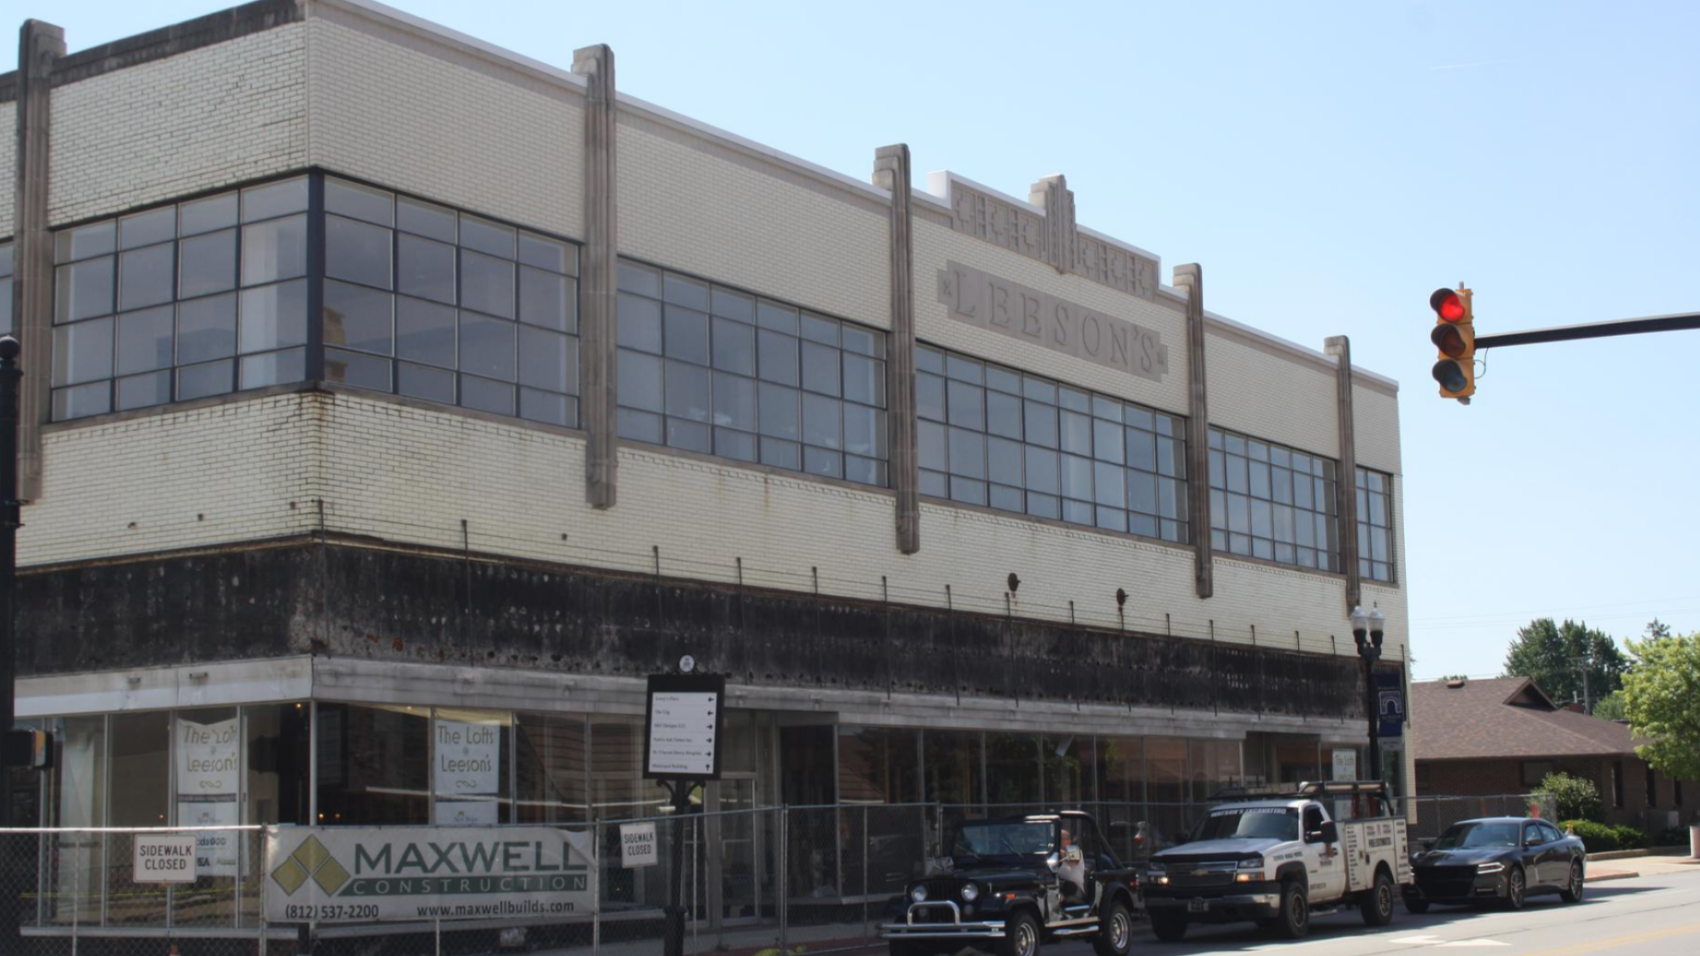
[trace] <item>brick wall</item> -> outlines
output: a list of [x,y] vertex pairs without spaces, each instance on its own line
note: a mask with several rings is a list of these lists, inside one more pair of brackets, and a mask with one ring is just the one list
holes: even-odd
[[[1593,781],[1600,792],[1608,823],[1644,827],[1655,836],[1664,828],[1666,812],[1676,810],[1684,827],[1700,818],[1700,784],[1690,781],[1684,782],[1682,803],[1675,802],[1674,783],[1663,774],[1655,774],[1656,799],[1648,801],[1646,763],[1631,754],[1618,758],[1574,757],[1539,762],[1552,764],[1552,770]],[[1419,760],[1418,795],[1485,795],[1527,793],[1534,788],[1523,783],[1523,761],[1519,759],[1497,759],[1489,760]],[[1621,759],[1623,778],[1623,807],[1615,805],[1612,768]]]

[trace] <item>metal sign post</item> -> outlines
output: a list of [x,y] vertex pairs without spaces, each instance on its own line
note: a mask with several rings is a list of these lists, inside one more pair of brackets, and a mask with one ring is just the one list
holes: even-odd
[[664,956],[683,956],[686,909],[683,900],[683,866],[686,847],[684,824],[693,788],[720,777],[720,742],[724,725],[725,676],[692,673],[695,661],[687,656],[679,662],[682,673],[649,676],[645,724],[644,778],[660,780],[672,796],[672,851],[664,941]]

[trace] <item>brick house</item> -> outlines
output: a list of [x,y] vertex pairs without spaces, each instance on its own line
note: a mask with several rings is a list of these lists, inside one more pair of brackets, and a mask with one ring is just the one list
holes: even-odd
[[1695,821],[1700,807],[1700,785],[1660,775],[1636,755],[1628,724],[1601,719],[1558,705],[1529,677],[1416,682],[1412,686],[1411,708],[1417,795],[1422,796],[1508,794],[1529,792],[1551,771],[1592,779],[1599,788],[1609,823],[1639,825],[1653,833]]

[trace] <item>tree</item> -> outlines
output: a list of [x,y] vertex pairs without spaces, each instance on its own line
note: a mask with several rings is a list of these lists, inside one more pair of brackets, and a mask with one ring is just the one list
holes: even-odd
[[1620,688],[1596,702],[1593,711],[1593,716],[1608,720],[1618,720],[1625,719],[1626,697],[1626,692]]
[[1657,639],[1673,636],[1669,625],[1664,623],[1655,617],[1650,623],[1646,625],[1645,632],[1648,639]]
[[1654,638],[1628,643],[1639,662],[1625,680],[1626,713],[1635,736],[1653,741],[1637,748],[1637,753],[1657,770],[1676,780],[1700,778],[1700,681],[1700,632],[1691,635]]
[[1628,661],[1613,639],[1601,631],[1588,628],[1585,623],[1566,620],[1560,626],[1551,618],[1541,618],[1520,629],[1507,655],[1504,676],[1530,676],[1557,702],[1581,700],[1584,694],[1583,667],[1589,669],[1587,688],[1593,699],[1599,699],[1620,688]]

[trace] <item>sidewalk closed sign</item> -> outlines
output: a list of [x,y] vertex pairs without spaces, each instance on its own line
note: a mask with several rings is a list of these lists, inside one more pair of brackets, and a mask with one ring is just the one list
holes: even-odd
[[635,824],[621,824],[620,829],[623,867],[634,868],[655,865],[658,861],[655,827],[654,823],[639,823]]
[[193,834],[171,835],[156,835],[136,834],[133,845],[133,881],[137,883],[193,883],[197,878],[197,839]]

